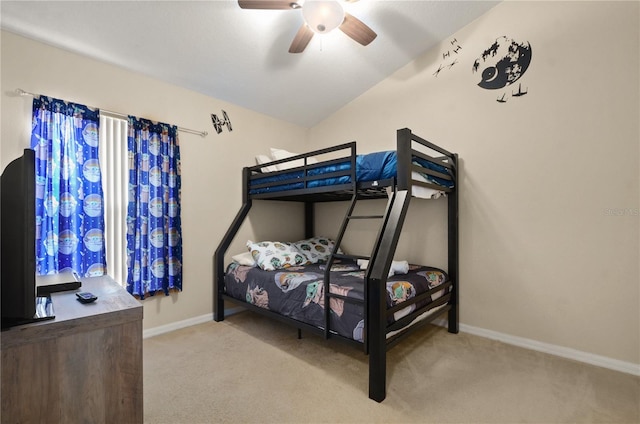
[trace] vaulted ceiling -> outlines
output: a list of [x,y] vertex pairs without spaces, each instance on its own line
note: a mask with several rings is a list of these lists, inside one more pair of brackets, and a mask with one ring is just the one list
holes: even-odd
[[303,53],[288,54],[289,46],[303,22],[300,10],[242,10],[234,0],[192,1],[4,1],[0,3],[0,24],[2,29],[147,75],[228,102],[305,127],[311,127],[495,6],[499,1],[418,1],[366,0],[344,3],[345,10],[365,23],[379,35],[365,48],[337,30],[325,35],[315,35]]

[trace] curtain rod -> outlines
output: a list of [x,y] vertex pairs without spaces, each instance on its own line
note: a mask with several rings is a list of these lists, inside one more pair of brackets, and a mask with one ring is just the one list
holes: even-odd
[[[203,138],[208,135],[208,131],[199,131],[181,127],[177,127],[179,131],[192,134],[199,135]],[[24,90],[20,88],[15,89],[15,93],[21,96],[29,96],[36,97],[37,95],[33,93]],[[117,112],[107,110],[99,109],[109,114],[116,115],[123,117],[128,117],[129,115]]]

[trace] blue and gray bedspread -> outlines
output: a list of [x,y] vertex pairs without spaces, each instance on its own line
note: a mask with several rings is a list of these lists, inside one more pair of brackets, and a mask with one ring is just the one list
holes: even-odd
[[[324,280],[325,264],[316,264],[289,268],[273,271],[266,271],[256,267],[244,266],[232,261],[228,268],[225,277],[225,290],[227,295],[247,303],[320,328],[324,328]],[[330,298],[330,329],[343,336],[358,341],[363,341],[364,333],[364,272],[354,261],[345,260],[333,264],[330,274],[330,292],[350,299],[359,300],[357,304],[337,298]],[[440,285],[448,280],[447,274],[442,270],[426,266],[410,265],[410,272],[389,277],[387,283],[387,306],[392,307]],[[428,299],[414,304],[395,312],[389,322],[393,322],[426,305],[443,295],[444,289],[431,295]]]

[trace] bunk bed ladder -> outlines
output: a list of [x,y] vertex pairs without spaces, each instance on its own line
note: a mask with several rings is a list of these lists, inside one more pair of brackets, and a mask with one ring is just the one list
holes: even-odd
[[[366,305],[366,289],[365,292],[365,300],[361,301],[330,292],[329,275],[330,271],[335,259],[350,259],[357,260],[359,259],[370,260],[371,256],[344,254],[338,253],[341,244],[349,223],[355,220],[369,220],[384,219],[387,214],[383,215],[355,215],[354,210],[357,202],[362,197],[356,192],[354,192],[337,236],[335,242],[334,248],[327,262],[324,278],[325,317],[325,338],[329,338],[331,333],[330,326],[330,298],[337,298],[347,302],[357,303]],[[365,352],[366,350],[366,342],[365,344]],[[382,226],[380,230],[382,233]]]

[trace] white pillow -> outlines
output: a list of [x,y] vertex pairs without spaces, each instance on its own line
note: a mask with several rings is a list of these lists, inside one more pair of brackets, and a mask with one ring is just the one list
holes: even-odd
[[[282,149],[270,148],[272,160],[277,160],[284,159],[299,155],[298,153],[293,153]],[[275,165],[278,170],[284,170],[297,167],[300,167],[304,165],[304,159],[298,159],[300,160],[291,161],[281,164]],[[314,157],[308,157],[307,160],[307,164],[314,164],[318,162]]]
[[245,252],[232,256],[232,260],[236,262],[241,265],[254,267],[258,266],[251,253],[251,252]]
[[[254,158],[256,159],[256,164],[260,165],[266,163],[268,163],[274,161],[269,156],[265,155],[258,155]],[[278,170],[277,166],[273,165],[274,166],[270,166],[262,167],[261,170],[263,172],[274,172]]]

